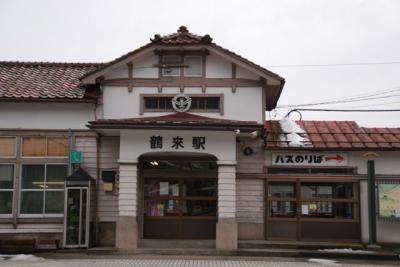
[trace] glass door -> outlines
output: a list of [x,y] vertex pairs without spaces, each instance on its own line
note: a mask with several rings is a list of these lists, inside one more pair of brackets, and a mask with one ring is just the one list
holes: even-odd
[[87,233],[88,213],[87,205],[88,201],[88,187],[83,187],[81,188],[67,188],[66,197],[65,204],[66,202],[66,213],[64,227],[64,246],[68,248],[81,247],[87,247],[88,242],[87,241],[88,237]]

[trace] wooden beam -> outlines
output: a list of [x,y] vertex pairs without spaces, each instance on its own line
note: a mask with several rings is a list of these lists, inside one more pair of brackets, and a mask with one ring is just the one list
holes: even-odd
[[[235,63],[232,63],[232,79],[235,80],[236,80],[237,72],[237,67]],[[232,93],[236,93],[236,87],[237,87],[235,83],[232,86]]]
[[164,87],[201,87],[199,88],[208,87],[230,87],[234,86],[241,87],[260,87],[264,84],[259,80],[246,79],[238,78],[234,79],[230,78],[207,78],[205,79],[201,77],[187,77],[181,80],[180,77],[163,77],[160,79],[147,78],[143,78],[125,79],[127,78],[108,79],[103,81],[103,84],[107,86],[129,86],[131,83],[133,87],[141,86],[144,87],[153,87],[157,88]]

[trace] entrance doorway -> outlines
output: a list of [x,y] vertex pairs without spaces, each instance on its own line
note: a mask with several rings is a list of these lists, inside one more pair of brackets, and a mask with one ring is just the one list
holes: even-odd
[[217,218],[217,195],[218,171],[215,157],[194,156],[187,157],[146,157],[141,160],[141,170],[143,194],[142,217],[143,238],[148,239],[215,239],[215,235]]
[[325,178],[317,179],[286,179],[268,179],[266,191],[266,238],[270,240],[290,240],[313,241],[345,241],[360,242],[359,194],[359,183],[354,180],[339,180],[338,178],[333,182]]

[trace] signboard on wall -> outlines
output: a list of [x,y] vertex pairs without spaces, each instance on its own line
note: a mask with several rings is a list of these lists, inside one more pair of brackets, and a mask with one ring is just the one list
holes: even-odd
[[348,153],[272,153],[272,165],[291,166],[348,166]]
[[379,184],[378,190],[379,196],[379,216],[383,218],[399,218],[400,220],[400,184],[398,183],[386,183],[382,184]]

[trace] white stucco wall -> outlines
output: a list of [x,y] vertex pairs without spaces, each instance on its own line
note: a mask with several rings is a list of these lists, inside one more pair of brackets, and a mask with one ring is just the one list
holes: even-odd
[[217,56],[212,53],[209,53],[211,54],[207,56],[206,61],[206,78],[231,78],[232,76],[232,63],[228,61],[221,58],[221,57]]
[[[197,112],[196,114],[210,117],[237,120],[263,122],[262,91],[261,87],[239,87],[234,94],[231,88],[206,88],[206,94],[224,94],[224,114],[216,113],[205,113]],[[160,116],[170,114],[168,113],[159,113],[151,112],[140,115],[140,94],[153,94],[157,95],[168,94],[180,94],[180,88],[163,88],[162,93],[158,93],[158,88],[140,87],[135,87],[130,94],[126,87],[114,87],[106,86],[103,90],[103,104],[104,118],[108,119],[129,118],[144,116]],[[184,88],[184,94],[202,94],[201,88]]]
[[[395,174],[400,175],[400,151],[396,151],[392,152],[386,151],[381,152],[377,151],[379,156],[375,160],[375,173],[385,175],[390,175]],[[366,158],[362,156],[366,152],[351,152],[349,158],[349,165],[358,167],[358,173],[362,174],[366,174],[367,172]]]
[[[236,137],[233,132],[201,131],[187,131],[183,130],[179,131],[173,130],[121,130],[120,139],[120,162],[126,162],[137,161],[140,156],[146,153],[169,152],[184,152],[205,153],[213,155],[222,163],[230,164],[236,162]],[[195,136],[206,137],[205,150],[197,150],[192,147],[192,138]],[[163,149],[150,149],[150,137],[154,135],[163,137]],[[184,148],[176,149],[171,147],[172,145],[172,139],[177,136],[182,137]]]
[[82,103],[22,103],[0,102],[0,129],[79,129],[87,129],[86,125],[89,120],[94,120],[94,104]]

